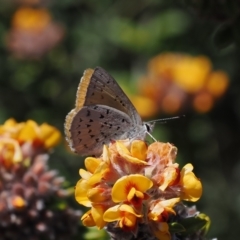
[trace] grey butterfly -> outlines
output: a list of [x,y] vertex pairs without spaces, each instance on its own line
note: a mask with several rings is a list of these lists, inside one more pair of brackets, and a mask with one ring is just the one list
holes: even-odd
[[93,155],[98,156],[102,153],[103,145],[110,143],[111,140],[130,139],[144,139],[147,133],[152,131],[154,123],[144,123],[132,103],[114,79],[105,70],[100,67],[96,67],[95,69],[89,69],[85,70],[78,87],[75,108],[67,115],[65,123],[65,132],[66,138],[72,150],[80,155]]

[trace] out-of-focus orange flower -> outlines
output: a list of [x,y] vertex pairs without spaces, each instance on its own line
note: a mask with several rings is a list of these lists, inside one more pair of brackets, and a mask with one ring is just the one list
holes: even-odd
[[150,117],[154,115],[158,112],[158,108],[156,104],[151,98],[142,96],[140,95],[134,95],[129,97],[131,98],[130,99],[133,104],[136,108],[138,112],[142,118],[146,118]]
[[203,56],[193,57],[187,56],[183,56],[178,63],[174,66],[173,67],[172,72],[173,70],[173,76],[174,82],[178,85],[185,91],[189,93],[194,93],[198,91],[202,88],[205,83],[210,72],[212,67],[209,59]]
[[20,7],[14,14],[12,18],[12,27],[7,37],[7,44],[10,51],[16,56],[22,58],[39,58],[60,42],[64,35],[64,30],[62,26],[52,21],[51,13],[46,9],[42,8]]
[[136,102],[136,106],[140,114],[144,117],[145,112],[147,117],[149,117],[157,112],[164,112],[170,114],[176,113],[191,106],[197,111],[201,113],[210,111],[213,106],[216,99],[222,96],[228,87],[229,79],[226,73],[222,71],[213,71],[211,62],[206,56],[192,56],[184,54],[165,53],[157,56],[150,60],[148,64],[148,75],[139,80],[139,91],[138,97],[145,97],[152,100],[155,104],[155,108],[151,108],[155,111],[147,112],[144,104]]
[[196,110],[201,113],[205,113],[209,111],[213,106],[214,105],[214,101],[213,97],[210,93],[206,92],[199,92],[198,94],[194,96],[193,103],[193,105]]
[[215,97],[220,97],[226,90],[228,86],[229,82],[229,81],[228,77],[226,73],[222,71],[216,71],[210,74],[208,82],[206,83],[206,87],[207,91],[213,95]]
[[40,32],[49,24],[51,20],[51,16],[48,10],[46,9],[37,9],[26,7],[22,7],[24,8],[19,8],[15,13],[12,19],[12,24],[13,28],[20,30],[33,31],[40,31]]
[[9,119],[2,125],[0,125],[0,161],[4,166],[8,168],[12,166],[13,164],[21,162],[25,159],[26,151],[30,154],[30,148],[33,154],[38,149],[43,149],[47,150],[53,147],[58,144],[61,138],[61,134],[59,130],[45,123],[39,126],[35,121],[29,120],[26,122],[18,123],[13,119]]
[[25,207],[26,205],[26,203],[24,199],[20,196],[14,196],[11,200],[12,207],[13,205],[14,207],[19,209]]
[[[46,227],[58,239],[64,236],[61,231],[64,225],[64,231],[67,237],[74,236],[70,229],[77,229],[77,226],[74,227],[78,220],[80,215],[80,211],[74,211],[65,205],[60,207],[59,203],[63,202],[63,198],[69,195],[70,191],[63,188],[63,184],[65,180],[63,176],[59,176],[56,170],[50,169],[47,163],[49,156],[49,149],[56,145],[60,139],[60,132],[55,128],[47,124],[38,125],[35,121],[29,120],[27,122],[17,123],[14,119],[10,119],[0,126],[0,205],[1,239],[8,239],[11,231],[11,239],[22,239],[18,236],[24,236],[27,231],[29,233],[27,238],[38,238],[39,234],[39,224],[44,224],[50,219],[58,219],[63,225],[58,227],[54,222],[50,221]],[[49,232],[41,231],[41,238],[48,238]],[[29,231],[29,222],[33,223],[31,233]],[[50,205],[57,208],[49,208]]]

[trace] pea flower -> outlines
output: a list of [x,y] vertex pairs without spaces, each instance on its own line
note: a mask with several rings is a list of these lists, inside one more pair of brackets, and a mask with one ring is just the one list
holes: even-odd
[[[181,169],[176,161],[177,155],[177,148],[169,143],[155,142],[149,145],[142,140],[124,140],[114,141],[108,146],[104,145],[102,154],[99,158],[89,157],[85,159],[86,170],[80,168],[80,174],[81,178],[78,182],[75,189],[75,196],[77,201],[81,204],[91,209],[83,215],[82,220],[84,225],[90,227],[95,226],[99,229],[106,228],[112,239],[157,239],[161,240],[180,239],[202,239],[209,226],[208,217],[200,217],[199,212],[193,210],[184,205],[182,201],[196,201],[202,196],[202,186],[201,182],[192,171],[194,166],[187,164]],[[185,218],[201,226],[193,237],[185,225]]]

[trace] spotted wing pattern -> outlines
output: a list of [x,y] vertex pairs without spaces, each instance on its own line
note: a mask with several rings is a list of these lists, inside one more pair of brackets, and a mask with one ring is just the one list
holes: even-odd
[[144,138],[146,130],[138,113],[128,98],[117,83],[104,69],[98,67],[93,70],[89,69],[85,71],[78,88],[75,108],[67,115],[65,123],[65,132],[67,140],[72,150],[81,155],[101,155],[103,144],[106,144],[113,140],[128,138]]

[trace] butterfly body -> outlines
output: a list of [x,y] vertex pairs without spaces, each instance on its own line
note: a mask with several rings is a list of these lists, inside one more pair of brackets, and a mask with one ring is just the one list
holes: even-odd
[[65,132],[67,140],[72,150],[81,155],[101,155],[103,144],[108,144],[111,140],[128,139],[144,139],[149,127],[144,123],[143,123],[137,111],[123,91],[117,83],[104,69],[98,67],[93,70],[89,69],[85,71],[78,88],[75,108],[67,115],[65,125]]

